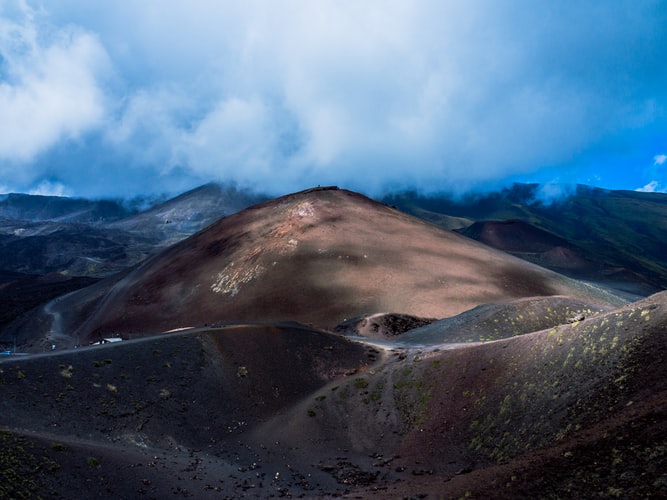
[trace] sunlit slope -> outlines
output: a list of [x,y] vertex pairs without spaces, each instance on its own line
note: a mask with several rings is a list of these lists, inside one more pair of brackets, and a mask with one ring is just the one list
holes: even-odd
[[250,208],[221,220],[148,261],[118,283],[86,318],[78,334],[82,339],[111,334],[134,335],[214,322],[295,320],[331,328],[348,317],[381,311],[390,311],[423,317],[440,318],[456,314],[480,304],[528,296],[568,295],[592,302],[614,302],[612,298],[592,288],[407,215],[355,193],[334,188],[320,188],[282,197]]

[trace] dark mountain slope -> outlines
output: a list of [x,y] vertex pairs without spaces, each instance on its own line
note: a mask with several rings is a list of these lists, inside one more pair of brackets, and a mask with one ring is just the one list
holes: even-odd
[[[237,497],[248,484],[265,483],[264,496],[284,483],[271,483],[276,471],[288,480],[291,466],[281,461],[277,435],[256,451],[240,441],[248,429],[281,412],[329,382],[364,368],[374,358],[371,349],[339,337],[296,324],[268,325],[238,325],[169,335],[28,358],[8,359],[0,363],[0,428],[13,431],[0,431],[0,444],[17,446],[0,452],[0,464],[8,466],[8,481],[0,483],[0,493],[15,485],[14,497],[21,498],[34,486],[41,496],[71,495],[71,491],[88,491],[88,486],[79,484],[82,478],[98,485],[95,497],[133,498],[142,490],[155,493],[166,492],[216,498],[222,490]],[[24,481],[17,482],[18,471]]]
[[[92,278],[82,277],[68,277],[57,274],[49,274],[42,276],[0,271],[0,302],[3,306],[0,310],[0,330],[23,314],[43,303],[70,292],[90,285],[96,281]],[[13,337],[0,337],[0,343],[5,342],[3,348],[13,348]]]
[[100,200],[96,201],[79,198],[74,198],[54,196],[46,196],[11,193],[11,194],[0,195],[0,217],[10,219],[33,222],[52,221],[65,221],[83,223],[96,223],[115,220],[131,215],[134,211],[128,208],[118,200]]
[[536,297],[520,299],[513,301],[482,305],[453,317],[443,319],[425,326],[407,331],[400,339],[401,343],[432,344],[489,341],[525,334],[592,317],[612,308],[587,303],[567,297],[554,296],[552,297]]
[[273,495],[319,497],[346,495],[379,498],[412,496],[500,498],[541,496],[586,498],[615,496],[637,498],[665,496],[664,471],[667,464],[667,368],[666,357],[667,291],[642,301],[572,323],[502,340],[461,346],[442,344],[426,349],[398,346],[381,349],[356,343],[339,336],[297,324],[248,324],[191,330],[102,346],[0,360],[0,442],[3,446],[0,491],[9,496],[65,496],[72,491],[93,491],[106,498],[175,494],[207,498]]
[[475,239],[495,248],[510,252],[538,253],[547,251],[555,247],[568,245],[567,240],[519,220],[511,219],[502,221],[490,221],[476,222],[458,232],[468,237]]
[[223,217],[227,216],[266,199],[266,197],[237,190],[233,188],[214,183],[210,183],[191,190],[157,205],[145,211],[112,223],[107,227],[121,230],[151,238],[158,247],[166,247],[191,235]]

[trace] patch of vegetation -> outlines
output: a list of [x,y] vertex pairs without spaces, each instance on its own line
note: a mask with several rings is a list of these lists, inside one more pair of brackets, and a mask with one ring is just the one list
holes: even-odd
[[44,474],[53,474],[60,469],[60,465],[47,457],[43,456],[43,450],[36,449],[33,443],[23,436],[17,435],[9,431],[4,430],[0,432],[0,498],[39,498],[45,493]]
[[[547,333],[544,344],[533,352],[537,357],[529,370],[526,363],[496,393],[498,397],[477,400],[472,407],[476,411],[469,429],[471,435],[468,448],[491,460],[502,462],[528,450],[563,440],[589,422],[595,422],[615,409],[632,404],[628,397],[636,373],[645,361],[640,355],[643,339],[633,326],[644,322],[639,308],[635,314],[628,312],[589,319],[554,328]],[[583,395],[568,383],[572,380],[582,381],[598,388],[594,393]]]
[[396,373],[398,379],[394,381],[393,385],[394,395],[394,400],[404,422],[408,425],[414,428],[423,425],[428,415],[428,408],[432,395],[436,378],[428,375],[434,368],[432,362],[429,367],[424,371],[420,373],[413,373],[413,368],[410,366],[406,366]]
[[350,395],[350,394],[347,387],[345,387],[337,392],[339,400],[340,401],[347,399]]
[[54,443],[51,443],[51,449],[55,451],[60,451],[58,452],[66,451],[68,448],[65,444],[56,442],[52,442]]
[[354,384],[355,388],[359,389],[363,389],[368,387],[368,382],[365,378],[361,377],[355,379]]
[[380,400],[382,395],[382,391],[384,387],[383,383],[380,382],[375,385],[373,390],[370,394],[368,398],[369,401],[374,402],[378,401]]

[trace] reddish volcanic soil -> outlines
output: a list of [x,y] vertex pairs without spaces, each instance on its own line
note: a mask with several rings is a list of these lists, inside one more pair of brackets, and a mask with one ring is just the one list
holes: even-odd
[[504,221],[483,221],[474,223],[461,232],[492,247],[510,252],[524,252],[537,253],[547,251],[557,246],[568,245],[567,241],[559,237],[520,220],[508,220]]
[[391,312],[427,318],[442,318],[456,314],[480,304],[528,296],[564,294],[592,302],[621,304],[612,296],[407,215],[352,192],[330,188],[321,188],[287,196],[261,204],[226,218],[150,260],[120,281],[98,302],[92,314],[85,312],[71,319],[72,327],[82,325],[75,334],[82,342],[117,333],[130,337],[180,327],[229,322],[294,320],[330,329],[349,318],[381,312]]

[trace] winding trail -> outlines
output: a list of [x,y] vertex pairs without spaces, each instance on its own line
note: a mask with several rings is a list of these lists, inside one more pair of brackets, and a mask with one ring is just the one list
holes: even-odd
[[77,291],[60,296],[54,299],[43,306],[42,312],[51,317],[51,325],[48,334],[44,337],[44,341],[56,346],[56,348],[73,348],[78,344],[73,335],[66,334],[63,328],[63,316],[58,307],[62,301]]

